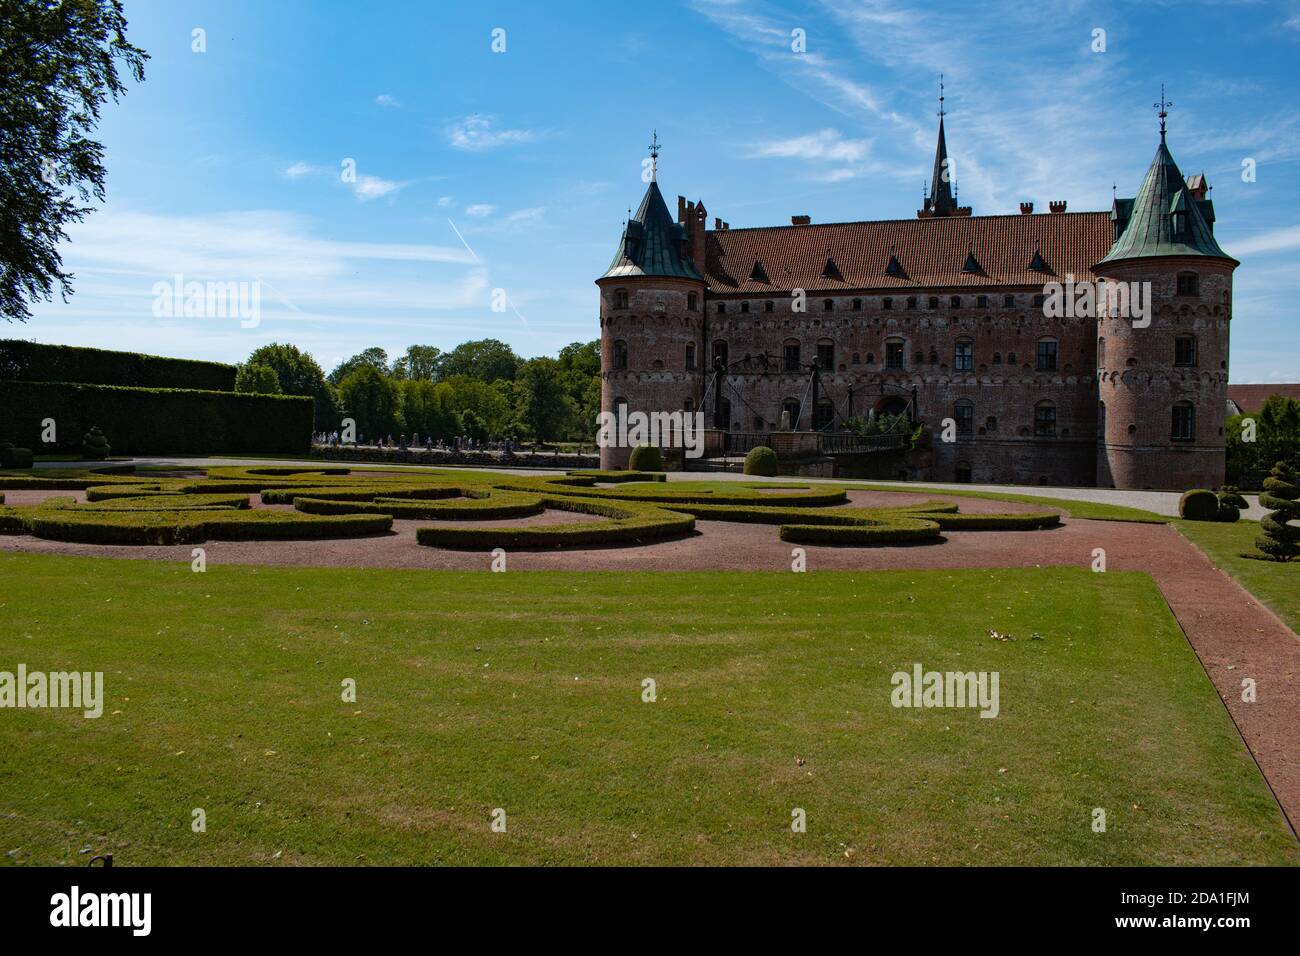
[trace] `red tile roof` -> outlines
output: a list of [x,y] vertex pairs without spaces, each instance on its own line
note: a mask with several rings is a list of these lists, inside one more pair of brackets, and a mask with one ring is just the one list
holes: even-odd
[[[1037,286],[1072,273],[1077,280],[1093,277],[1091,267],[1112,247],[1113,229],[1108,212],[1086,212],[870,221],[716,230],[706,233],[706,276],[712,293],[774,293],[799,288],[817,292],[854,289],[921,289],[951,286]],[[1036,248],[1051,271],[1047,274],[1029,270]],[[822,274],[828,258],[832,259],[844,279],[827,279]],[[770,283],[750,279],[756,260],[762,263]],[[903,269],[901,276],[886,273],[892,251]],[[972,253],[982,272],[962,271]]]
[[1243,413],[1252,413],[1261,410],[1268,398],[1274,395],[1282,395],[1300,402],[1300,384],[1258,384],[1238,385],[1228,384],[1227,389],[1227,398],[1241,409]]

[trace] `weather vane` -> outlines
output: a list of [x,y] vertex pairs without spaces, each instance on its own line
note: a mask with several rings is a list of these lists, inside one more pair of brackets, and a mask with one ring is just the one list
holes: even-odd
[[1168,109],[1172,108],[1174,104],[1166,101],[1164,84],[1161,84],[1161,100],[1157,103],[1153,103],[1153,108],[1157,108],[1160,121],[1160,134],[1163,142],[1166,131],[1166,118],[1168,114]]
[[659,144],[657,138],[657,131],[652,132],[652,142],[649,146],[651,162],[652,181],[657,180],[657,159],[659,152]]
[[943,75],[941,72],[940,83],[940,91],[938,116],[942,119],[945,114],[944,109],[944,88]]

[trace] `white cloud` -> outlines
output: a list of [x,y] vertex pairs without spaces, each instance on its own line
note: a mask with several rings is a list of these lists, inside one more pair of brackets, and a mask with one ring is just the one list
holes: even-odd
[[1300,226],[1291,226],[1277,229],[1248,238],[1230,242],[1231,253],[1236,259],[1249,254],[1276,252],[1300,248]]
[[316,174],[322,171],[321,167],[316,166],[301,161],[297,161],[287,167],[282,173],[293,180],[304,176]]
[[483,151],[505,146],[511,146],[535,140],[539,136],[536,132],[524,129],[494,129],[495,118],[474,114],[450,124],[445,130],[448,140],[453,147],[468,151]]
[[368,201],[386,196],[403,188],[407,184],[363,174],[358,176],[355,182],[350,184],[356,197],[362,201]]
[[375,102],[378,105],[385,108],[401,108],[402,104],[393,96],[385,93],[377,96]]
[[437,201],[437,205],[440,207],[449,207],[453,202],[453,197],[449,196],[441,196]]
[[484,217],[489,215],[497,208],[493,205],[484,203],[479,203],[466,206],[464,212],[471,217]]
[[755,144],[752,155],[756,157],[772,157],[849,162],[859,162],[870,153],[871,141],[864,139],[846,139],[836,130],[827,128],[812,134]]

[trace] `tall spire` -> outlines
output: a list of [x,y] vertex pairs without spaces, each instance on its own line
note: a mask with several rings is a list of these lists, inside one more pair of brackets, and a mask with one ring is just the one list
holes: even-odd
[[937,144],[929,197],[925,202],[923,213],[930,216],[940,217],[954,215],[957,205],[953,194],[951,164],[947,153],[944,126],[944,117],[946,113],[944,106],[945,96],[943,79],[941,74],[938,117],[939,123]]
[[1165,100],[1165,91],[1164,84],[1161,84],[1161,98],[1159,102],[1153,104],[1153,108],[1157,109],[1160,122],[1160,135],[1162,144],[1165,140],[1166,134],[1166,120],[1169,110],[1174,104]]
[[657,130],[652,132],[652,142],[649,147],[651,162],[651,181],[657,181],[657,159],[659,152],[659,144],[657,138]]

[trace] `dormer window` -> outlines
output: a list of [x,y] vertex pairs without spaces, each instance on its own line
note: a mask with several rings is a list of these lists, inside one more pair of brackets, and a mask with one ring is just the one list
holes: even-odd
[[1171,214],[1171,227],[1173,236],[1177,238],[1185,236],[1187,232],[1187,213],[1181,209]]

